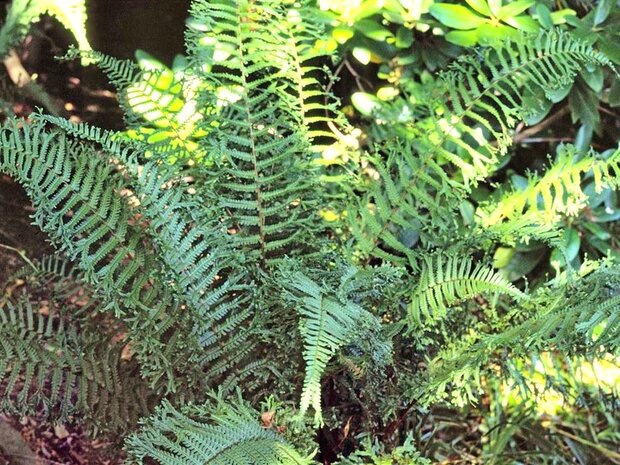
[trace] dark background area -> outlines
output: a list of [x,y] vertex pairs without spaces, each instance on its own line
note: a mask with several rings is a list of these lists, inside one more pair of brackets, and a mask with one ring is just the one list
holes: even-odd
[[121,58],[132,58],[135,50],[142,49],[150,53],[165,63],[169,65],[175,55],[183,52],[183,37],[184,27],[190,0],[94,0],[87,3],[88,17],[87,29],[89,38],[94,49]]

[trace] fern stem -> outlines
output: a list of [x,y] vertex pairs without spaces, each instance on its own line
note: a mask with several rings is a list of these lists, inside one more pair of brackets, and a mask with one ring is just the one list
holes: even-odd
[[4,244],[0,244],[0,248],[4,248],[4,249],[12,251],[18,254],[20,258],[30,266],[35,272],[39,270],[38,269],[34,263],[27,257],[25,251]]
[[[245,63],[245,50],[242,40],[243,34],[241,30],[242,21],[239,21],[237,28],[237,36],[239,39],[239,51],[241,78],[243,83],[243,96],[245,113],[248,125],[250,145],[254,176],[256,201],[256,205],[258,220],[259,235],[261,255],[261,263],[265,266],[267,253],[266,248],[265,215],[262,204],[262,194],[259,179],[258,159],[254,131],[254,125],[255,123],[250,111],[250,103],[248,96],[247,89],[250,88],[247,77],[247,69]],[[239,18],[243,17],[240,10],[239,3],[237,3],[237,13]]]

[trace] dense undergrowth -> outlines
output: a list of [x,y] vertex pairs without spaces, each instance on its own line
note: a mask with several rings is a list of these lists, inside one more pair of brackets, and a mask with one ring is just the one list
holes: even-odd
[[[91,430],[124,441],[129,463],[288,464],[296,463],[385,464],[470,463],[618,463],[618,401],[620,314],[617,221],[620,217],[616,190],[620,180],[618,51],[620,11],[615,2],[563,4],[532,0],[456,2],[356,1],[194,0],[185,34],[186,53],[169,68],[142,51],[135,62],[118,60],[82,46],[63,57],[97,65],[116,88],[127,130],[109,131],[38,111],[23,119],[8,114],[0,132],[0,170],[20,183],[34,203],[33,219],[59,251],[18,271],[21,291],[4,294],[0,316],[0,410],[11,415],[43,414],[52,422],[84,422]],[[8,21],[29,4],[14,2]],[[71,29],[84,23],[72,21],[51,9]],[[19,22],[25,28],[43,9]]]

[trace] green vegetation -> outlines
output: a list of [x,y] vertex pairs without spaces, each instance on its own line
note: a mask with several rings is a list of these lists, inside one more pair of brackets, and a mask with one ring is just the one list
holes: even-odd
[[[86,49],[72,49],[65,58],[95,63],[116,87],[127,130],[115,132],[37,112],[26,121],[9,117],[0,128],[0,170],[20,183],[33,201],[35,222],[58,248],[58,254],[30,266],[19,274],[25,291],[1,301],[0,407],[4,413],[21,414],[44,411],[50,421],[85,420],[91,429],[124,438],[129,464],[292,464],[567,463],[618,463],[617,375],[620,364],[620,272],[616,237],[620,156],[617,116],[620,8],[603,0],[587,8],[526,0],[511,2],[357,1],[193,0],[187,23],[186,53],[169,68],[141,52],[138,65]],[[463,443],[445,424],[442,409],[455,417],[479,408],[478,440]],[[350,88],[336,78],[346,70],[359,87]],[[44,307],[37,294],[44,288],[52,296]],[[569,113],[572,123],[553,124]],[[544,133],[544,142],[527,139]]]

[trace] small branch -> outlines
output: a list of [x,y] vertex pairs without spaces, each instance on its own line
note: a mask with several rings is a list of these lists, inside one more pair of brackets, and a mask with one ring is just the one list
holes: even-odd
[[5,248],[3,249],[9,250],[18,254],[22,260],[26,262],[35,272],[39,270],[38,269],[34,263],[27,257],[24,250],[21,250],[4,244],[0,244],[0,248]]
[[36,83],[28,72],[24,67],[16,51],[12,48],[6,56],[3,61],[11,81],[26,94],[26,96],[43,105],[48,112],[56,116],[60,116],[59,110],[42,86]]
[[31,83],[32,81],[31,76],[23,66],[19,57],[14,49],[11,49],[6,56],[3,61],[6,68],[9,76],[11,80],[17,87],[22,88]]
[[570,112],[569,107],[565,106],[554,114],[549,117],[538,124],[516,134],[513,138],[513,144],[517,144],[532,136],[537,134],[551,125],[559,119],[560,119]]

